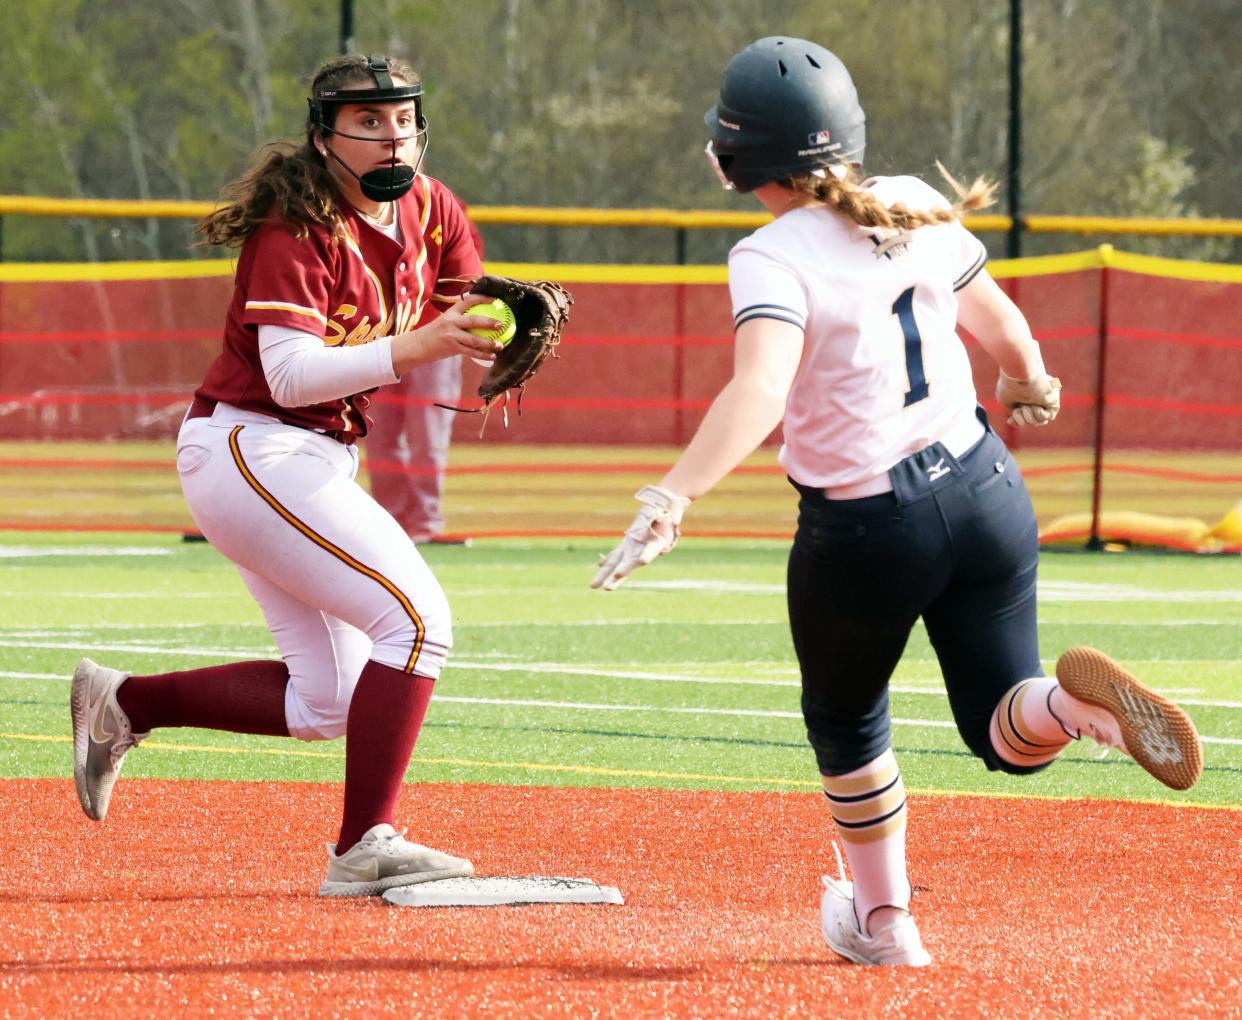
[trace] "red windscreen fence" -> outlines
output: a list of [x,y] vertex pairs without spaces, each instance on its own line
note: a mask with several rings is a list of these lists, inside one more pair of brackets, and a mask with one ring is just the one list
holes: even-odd
[[[1043,523],[1064,514],[1134,509],[1218,518],[1242,494],[1242,282],[1162,276],[1109,267],[1016,275],[1017,262],[1001,282],[1021,306],[1042,344],[1047,365],[1064,383],[1062,415],[1051,428],[1006,433],[1032,483]],[[191,394],[219,348],[221,321],[232,289],[228,277],[0,282],[0,415],[6,440],[48,442],[78,441],[168,441],[175,435]],[[456,424],[454,449],[503,445],[678,446],[688,441],[709,403],[731,374],[732,345],[729,297],[724,283],[566,282],[576,299],[558,359],[546,362],[523,401],[521,418],[511,401],[508,429],[494,411],[480,440],[481,417],[461,414]],[[991,397],[997,369],[968,337],[980,397],[998,419]],[[467,363],[465,392],[442,397],[469,407],[479,371]]]

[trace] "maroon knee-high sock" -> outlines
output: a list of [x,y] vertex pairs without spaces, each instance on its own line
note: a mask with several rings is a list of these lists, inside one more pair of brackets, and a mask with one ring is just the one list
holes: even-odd
[[282,661],[261,660],[235,663],[164,675],[130,677],[117,690],[117,702],[128,716],[134,732],[143,733],[157,727],[194,727],[242,733],[288,736],[283,702],[290,672]]
[[351,701],[347,719],[345,784],[343,820],[336,846],[338,855],[350,849],[369,828],[381,823],[392,823],[401,786],[432,692],[434,681],[425,676],[407,674],[398,669],[369,661],[362,671]]

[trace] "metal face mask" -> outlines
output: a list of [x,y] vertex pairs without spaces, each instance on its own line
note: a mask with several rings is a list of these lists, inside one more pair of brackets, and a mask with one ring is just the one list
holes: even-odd
[[[377,86],[372,89],[315,89],[309,103],[312,123],[325,140],[325,149],[334,160],[358,181],[363,195],[371,201],[392,202],[403,196],[411,188],[426,151],[429,135],[427,122],[422,110],[421,99],[423,91],[421,83],[399,86],[393,82],[386,57],[373,55],[369,59],[369,68]],[[327,124],[324,115],[325,104],[410,102],[415,104],[415,134],[379,139],[342,132]],[[326,144],[326,138],[329,134],[360,141],[388,143],[391,147],[393,164],[358,175]],[[413,166],[397,162],[397,146],[410,139],[420,139],[417,158]]]

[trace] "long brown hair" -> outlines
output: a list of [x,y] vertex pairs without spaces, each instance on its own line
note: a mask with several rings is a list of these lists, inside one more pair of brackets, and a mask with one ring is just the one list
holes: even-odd
[[[335,184],[315,143],[317,128],[313,115],[308,113],[304,140],[285,139],[263,146],[249,169],[221,190],[221,204],[197,224],[195,231],[201,238],[200,244],[240,247],[274,209],[299,239],[305,238],[312,223],[324,226],[335,241],[344,238],[344,219]],[[337,88],[373,82],[368,57],[352,53],[325,63],[316,70],[311,83],[311,93],[320,88]],[[419,76],[403,60],[387,58],[392,76],[412,85],[419,82]],[[323,106],[323,121],[329,128],[335,124],[338,106],[330,102]]]
[[823,177],[805,173],[780,183],[790,190],[808,194],[823,202],[861,226],[911,230],[922,226],[949,223],[960,219],[966,212],[987,207],[993,203],[996,186],[982,177],[976,178],[968,187],[964,187],[937,161],[937,167],[958,198],[949,209],[911,210],[899,203],[889,207],[868,189],[861,186],[861,172],[852,166],[842,179],[829,172]]

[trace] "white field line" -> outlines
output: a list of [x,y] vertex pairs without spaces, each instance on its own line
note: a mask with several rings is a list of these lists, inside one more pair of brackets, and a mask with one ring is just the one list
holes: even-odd
[[[1072,620],[1040,620],[1040,625],[1065,625],[1122,628],[1145,628],[1207,626],[1235,627],[1238,623],[1238,619],[1196,619],[1169,621],[1125,621],[1088,619],[1076,617]],[[543,620],[520,621],[522,627],[546,626],[551,627],[569,626],[574,627],[611,627],[645,625],[683,625],[702,622],[662,618],[641,618],[620,617],[604,619],[576,619],[554,622]],[[735,619],[713,616],[709,623],[714,626],[744,627],[749,626],[787,626],[787,620],[783,617],[766,620],[753,618]],[[513,629],[515,622],[475,622],[454,624],[457,630]]]
[[[1242,708],[1242,701],[1204,701],[1200,698],[1181,698],[1181,694],[1195,689],[1183,687],[1161,687],[1160,692],[1166,694],[1177,694],[1177,704],[1193,704],[1208,708]],[[763,683],[763,681],[745,681],[725,680],[719,677],[687,677],[672,675],[662,676],[657,673],[647,673],[646,678],[677,683],[709,683],[714,686],[728,686],[734,683]],[[25,673],[0,671],[0,678],[7,680],[68,680],[68,673]],[[941,698],[948,697],[943,687],[907,687],[893,683],[887,690],[900,694],[924,694],[929,697]],[[561,668],[535,668],[529,672],[576,672],[591,676],[607,676],[625,679],[640,676],[636,673],[625,673],[617,672],[605,673],[586,670],[565,670]],[[517,670],[517,666],[490,666],[485,663],[454,663],[462,668],[484,671],[494,668]],[[798,687],[800,683],[770,682],[772,687]]]
[[[478,698],[434,695],[433,700],[450,703],[543,708],[562,710],[641,712],[669,714],[712,715],[736,717],[802,720],[802,713],[770,710],[677,707],[623,704],[565,702],[522,699]],[[890,721],[893,726],[904,726],[955,729],[957,725],[953,721],[913,719],[894,717]],[[1202,743],[1242,746],[1242,738],[1220,738],[1200,736]]]
[[[160,631],[171,630],[202,630],[214,627],[235,627],[251,625],[225,624],[183,623],[149,624],[112,623],[100,623],[89,625],[68,625],[47,629],[24,628],[6,629],[0,632],[7,638],[79,638],[83,636],[105,631],[139,632],[146,630]],[[170,642],[177,638],[169,638]]]
[[[114,601],[119,600],[143,601],[154,599],[232,599],[244,597],[245,592],[180,592],[147,590],[132,592],[99,592],[67,591],[34,593],[40,599],[90,600]],[[1197,626],[1214,627],[1237,626],[1237,619],[1197,619],[1138,621],[1095,620],[1075,617],[1072,621],[1056,621],[1041,619],[1041,625],[1065,625],[1119,628],[1173,628]],[[642,625],[673,625],[687,622],[661,617],[614,617],[599,619],[578,619],[552,623],[545,621],[523,621],[522,626],[620,627]],[[783,617],[764,620],[751,617],[735,619],[712,617],[712,625],[736,627],[759,627],[788,625]],[[461,622],[455,625],[457,630],[477,630],[512,629],[514,622]],[[30,601],[32,593],[12,590],[0,590],[0,600]],[[1207,599],[1202,601],[1235,601],[1229,599]],[[197,626],[192,623],[168,626]],[[1197,601],[1180,597],[1177,601]]]
[[[627,712],[667,714],[799,720],[803,718],[801,712],[768,710],[681,707],[623,704],[571,702],[524,699],[485,698],[433,695],[433,700],[438,702],[471,705],[505,706],[550,709],[557,711]],[[894,717],[889,721],[895,726],[947,729],[956,729],[955,723],[951,721]],[[1242,746],[1242,739],[1200,736],[1203,743],[1236,746]]]
[[174,549],[161,547],[131,546],[45,546],[10,546],[0,545],[0,558],[26,558],[64,556],[169,556],[174,554]]
[[[67,636],[78,639],[81,643],[93,646],[89,636],[91,631],[87,630],[70,632],[60,631],[37,631],[13,630],[4,632],[7,639],[20,639],[31,643],[36,639],[63,638]],[[161,638],[153,636],[148,640],[153,644],[175,647],[180,640],[176,637]]]
[[[1233,603],[1242,602],[1242,590],[1168,590],[1145,588],[1140,586],[1066,581],[1043,581],[1038,583],[1037,589],[1039,600],[1049,602],[1222,602]],[[719,580],[671,579],[659,581],[632,581],[626,587],[632,590],[673,591],[689,591],[723,594],[784,595],[785,584]]]
[[[711,715],[755,718],[802,719],[802,713],[776,710],[730,709],[706,707],[675,707],[623,704],[566,702],[523,699],[480,698],[474,697],[435,695],[435,700],[448,703],[545,708],[560,710],[643,712],[672,714]],[[955,728],[954,722],[939,720],[916,720],[893,717],[890,723],[901,726],[922,726],[934,728]],[[612,673],[607,675],[620,678],[662,679],[685,682],[688,678],[669,675]],[[66,680],[64,676],[48,674],[0,673],[0,677]],[[1200,736],[1203,743],[1242,746],[1242,739]],[[1242,703],[1193,701],[1183,700],[1183,704],[1206,705],[1212,707],[1242,707]],[[555,669],[545,669],[532,672],[568,672],[601,675],[598,671]],[[467,664],[460,664],[463,668],[494,669],[495,665]],[[914,689],[908,693],[933,694],[937,692]],[[505,669],[519,670],[525,668],[506,664]],[[706,682],[699,678],[694,678],[689,682]]]
[[[567,675],[715,686],[747,686],[793,688],[800,687],[800,681],[792,680],[699,676],[671,673],[570,666],[558,663],[521,663],[454,661],[446,668],[480,672],[525,672],[548,675]],[[274,656],[275,648],[206,649],[128,644],[91,644],[91,650],[229,658],[241,655]],[[947,693],[935,678],[890,684],[890,692],[918,696],[947,697]],[[41,648],[78,651],[82,647],[76,643],[0,641],[0,647]],[[1181,704],[1242,710],[1242,702],[1178,698]],[[0,672],[0,676],[55,679],[55,675],[11,673]],[[1164,694],[1198,693],[1198,689],[1178,688],[1159,688]],[[910,686],[910,683],[923,683],[934,686]]]
[[85,592],[81,591],[63,592],[45,592],[33,593],[17,591],[0,591],[0,599],[17,599],[27,603],[33,596],[42,599],[52,598],[98,600],[136,600],[155,599],[168,600],[240,597],[241,593],[215,592],[191,592],[150,590],[141,592]]
[[[792,680],[703,676],[642,671],[592,668],[551,663],[520,663],[452,661],[447,668],[476,671],[523,672],[542,674],[572,675],[718,686],[749,686],[795,688],[800,687],[800,681]],[[92,644],[91,649],[111,651],[128,651],[150,654],[230,655],[235,654],[273,655],[274,649],[240,649],[225,651],[217,649],[171,648],[126,644],[100,645]],[[889,685],[893,693],[942,697],[948,696],[936,679],[930,678],[921,682],[934,686],[918,687],[901,684]],[[75,650],[82,646],[69,644],[9,642],[0,640],[0,647],[36,647]],[[1242,707],[1242,703],[1218,702],[1201,702],[1219,707]],[[1162,693],[1177,694],[1191,689],[1162,689]]]
[[1171,590],[1147,588],[1133,585],[1107,584],[1093,582],[1046,581],[1037,583],[1038,598],[1043,601],[1076,602],[1090,601],[1111,602],[1242,602],[1242,590]]
[[[799,687],[801,682],[748,680],[647,673],[582,669],[546,664],[454,663],[449,667],[480,671],[528,671],[536,673],[574,674],[624,679],[647,679],[662,682],[693,683],[716,685],[752,684],[758,686]],[[890,692],[937,697],[947,697],[944,687],[913,687],[892,683]],[[0,678],[54,680],[68,680],[67,674],[58,674],[0,671]],[[1242,709],[1242,702],[1197,700],[1178,696],[1179,704]],[[1180,695],[1187,692],[1197,693],[1199,689],[1177,688],[1161,688],[1160,693]]]
[[[156,655],[174,655],[234,659],[241,655],[246,656],[273,657],[276,653],[275,647],[249,648],[235,647],[223,649],[181,647],[172,648],[157,646],[122,643],[105,644],[89,642],[89,650],[94,651],[126,652]],[[81,652],[84,646],[82,642],[37,642],[0,640],[0,647],[25,648],[38,648]]]

